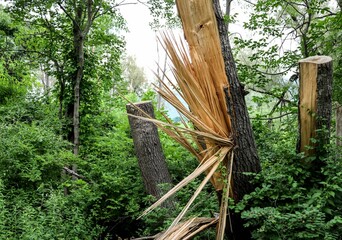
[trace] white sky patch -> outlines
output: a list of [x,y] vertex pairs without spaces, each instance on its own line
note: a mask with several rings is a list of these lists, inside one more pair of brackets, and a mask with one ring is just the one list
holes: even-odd
[[129,32],[124,34],[127,44],[126,43],[127,54],[132,56],[136,58],[137,65],[144,68],[146,75],[150,81],[154,77],[152,71],[156,71],[156,63],[158,59],[157,48],[157,43],[156,32],[152,30],[149,24],[152,20],[149,9],[145,6],[140,4],[133,4],[120,7],[120,11],[127,22]]

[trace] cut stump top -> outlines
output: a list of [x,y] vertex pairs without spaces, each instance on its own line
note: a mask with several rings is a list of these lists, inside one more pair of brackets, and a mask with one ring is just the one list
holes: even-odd
[[301,60],[299,60],[299,63],[309,63],[320,64],[324,64],[329,62],[332,61],[332,58],[328,56],[312,56]]

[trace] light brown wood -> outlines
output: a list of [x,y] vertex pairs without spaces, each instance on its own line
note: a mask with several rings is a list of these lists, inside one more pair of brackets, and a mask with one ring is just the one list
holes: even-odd
[[[212,0],[180,0],[176,1],[179,14],[182,22],[184,34],[189,46],[189,50],[191,59],[201,59],[202,65],[193,65],[194,72],[202,73],[201,68],[208,68],[211,76],[199,83],[201,88],[205,88],[204,84],[208,81],[212,82],[216,90],[217,100],[211,104],[213,108],[219,107],[221,109],[216,112],[222,116],[220,118],[222,121],[220,126],[225,128],[227,133],[230,133],[230,120],[227,114],[227,108],[225,102],[225,95],[223,91],[223,88],[228,86],[228,82],[225,70],[224,60],[223,60],[219,35],[216,19],[213,9],[213,4]],[[204,76],[197,76],[200,78]]]
[[[319,127],[317,125],[317,120],[328,117],[330,122],[330,116],[319,116],[318,111],[318,105],[322,108],[331,108],[331,84],[332,66],[331,68],[332,59],[327,56],[314,56],[299,61],[300,71],[300,89],[299,93],[300,97],[299,112],[300,136],[299,151],[304,152],[306,156],[315,154],[315,150],[316,144],[311,140],[317,137],[316,131]],[[328,101],[320,101],[317,99],[325,99],[330,97],[330,106]],[[326,96],[318,96],[322,94],[329,94]],[[318,81],[321,81],[319,89],[318,86]],[[322,86],[327,89],[320,89]],[[327,82],[322,84],[322,81],[326,81]],[[322,74],[323,78],[318,75]],[[326,77],[325,75],[329,76],[331,77]],[[321,105],[328,104],[325,106]]]
[[[229,87],[224,65],[217,23],[213,8],[213,4],[212,0],[177,0],[176,2],[179,15],[181,19],[183,27],[184,35],[189,47],[189,53],[192,60],[193,73],[198,74],[195,79],[198,79],[198,85],[201,90],[207,97],[207,108],[211,110],[211,114],[217,116],[218,123],[214,124],[209,120],[207,121],[205,116],[200,116],[215,132],[221,135],[222,133],[221,129],[224,129],[223,137],[229,137],[231,134],[231,123],[229,115],[227,113],[227,108],[225,98],[224,87]],[[222,190],[224,185],[221,174],[217,171],[211,179],[213,185],[217,191]],[[208,91],[208,86],[215,88]],[[207,148],[211,148],[210,144]],[[202,70],[207,68],[207,71]]]

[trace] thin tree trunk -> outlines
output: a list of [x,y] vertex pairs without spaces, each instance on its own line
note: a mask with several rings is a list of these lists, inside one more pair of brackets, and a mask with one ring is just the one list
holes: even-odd
[[59,94],[59,119],[62,120],[63,118],[63,105],[64,97],[65,87],[65,83],[59,80],[58,80],[60,83],[60,89],[61,87]]
[[[73,141],[74,145],[74,149],[73,151],[75,155],[78,155],[79,151],[79,139],[80,131],[79,133],[80,115],[79,113],[80,109],[80,87],[81,81],[83,77],[84,61],[84,38],[82,33],[80,29],[78,29],[78,26],[75,26],[76,29],[74,33],[74,45],[77,68],[76,77],[74,85],[74,92],[73,125],[74,137]],[[75,169],[72,170],[76,171]]]
[[229,31],[229,26],[231,18],[231,13],[230,15],[231,11],[231,4],[233,0],[226,0],[226,5],[225,14],[228,19],[229,17],[229,21],[226,23],[227,27],[227,31]]
[[[166,184],[171,185],[171,177],[168,170],[158,133],[157,127],[152,123],[129,115],[129,120],[134,146],[142,176],[145,188],[147,193],[159,199],[165,192],[160,186],[160,184]],[[134,107],[130,104],[126,105],[127,113],[136,116],[145,116],[140,110],[135,107],[136,106],[153,118],[155,117],[152,102],[148,101],[149,102],[144,102],[136,103]],[[165,206],[172,206],[171,202],[165,204]]]
[[[227,24],[225,24],[219,4],[219,0],[214,0],[213,5],[217,21],[223,56],[224,60],[226,73],[228,78],[229,87],[225,88],[226,100],[229,115],[231,120],[233,137],[236,147],[234,151],[233,176],[233,187],[234,199],[236,202],[242,199],[244,195],[248,194],[254,190],[255,186],[250,183],[251,177],[244,175],[244,172],[250,172],[257,173],[261,171],[261,167],[257,152],[257,150],[245,100],[245,92],[243,87],[240,83],[238,79],[236,67],[233,57],[231,47],[229,42]],[[235,213],[231,213],[232,231],[229,231],[229,234],[232,239],[250,239],[251,237],[249,230],[244,228],[242,219],[240,215]]]
[[337,137],[336,141],[336,145],[342,147],[342,105],[338,104],[337,108],[336,109],[336,137]]

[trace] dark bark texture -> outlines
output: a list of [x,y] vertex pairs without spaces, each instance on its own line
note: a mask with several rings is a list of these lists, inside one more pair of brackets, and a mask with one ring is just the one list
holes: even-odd
[[336,141],[336,145],[342,147],[342,105],[338,104],[337,108],[336,109],[336,137],[337,137]]
[[317,136],[319,140],[318,154],[325,155],[324,145],[329,143],[330,139],[330,133],[332,110],[332,92],[333,70],[333,65],[332,61],[324,64],[320,64],[318,67],[317,86],[317,129],[320,129],[322,131],[317,131]]
[[233,168],[235,200],[240,201],[244,195],[250,193],[254,189],[252,184],[249,183],[250,178],[244,175],[243,172],[251,172],[258,173],[261,169],[260,162],[258,156],[255,142],[245,100],[245,91],[238,79],[237,72],[229,41],[227,28],[220,9],[218,0],[214,0],[214,8],[218,24],[223,56],[224,59],[226,72],[230,87],[225,89],[228,111],[229,116],[230,114],[232,125],[233,137],[236,147],[234,151],[235,158]]
[[[160,188],[160,184],[171,184],[171,177],[168,170],[158,133],[157,127],[151,122],[130,116],[129,117],[129,121],[136,154],[141,171],[145,188],[147,193],[156,197],[159,198],[166,192]],[[134,104],[139,108],[153,118],[155,118],[152,102],[148,101]],[[142,116],[147,117],[141,111],[129,103],[126,107],[127,113],[137,116]]]
[[[257,150],[245,100],[245,91],[238,79],[236,67],[233,57],[231,47],[229,42],[227,25],[224,21],[218,0],[213,0],[213,4],[218,26],[222,50],[229,87],[224,89],[226,96],[226,102],[228,109],[228,113],[231,119],[233,139],[235,144],[233,170],[233,187],[234,199],[236,202],[241,200],[243,196],[253,191],[255,187],[254,185],[250,183],[251,177],[244,175],[244,172],[250,172],[257,173],[261,171],[261,167],[257,152]],[[232,230],[227,228],[229,239],[244,240],[251,239],[250,230],[243,227],[243,221],[238,213],[230,213],[230,217],[232,222]]]

